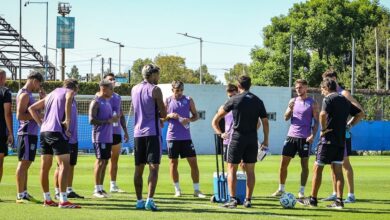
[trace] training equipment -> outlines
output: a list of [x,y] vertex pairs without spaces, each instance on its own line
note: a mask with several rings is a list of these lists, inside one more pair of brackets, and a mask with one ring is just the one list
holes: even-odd
[[280,204],[281,204],[283,208],[294,208],[297,200],[296,200],[295,196],[291,193],[284,193],[280,198]]

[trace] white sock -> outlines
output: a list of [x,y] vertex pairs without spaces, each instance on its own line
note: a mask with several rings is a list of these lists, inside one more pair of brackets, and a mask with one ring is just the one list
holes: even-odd
[[24,193],[24,192],[20,193],[17,193],[17,198],[19,199],[23,198],[25,194]]
[[141,200],[137,200],[137,203],[140,203],[144,201],[142,198]]
[[332,195],[335,196],[338,194],[335,192],[333,192]]
[[348,197],[354,197],[354,193],[348,193]]
[[306,186],[300,186],[300,188],[299,192],[304,193],[305,187]]
[[284,192],[285,190],[285,184],[279,184],[279,189],[277,190],[282,191]]
[[45,192],[44,194],[43,192],[44,200],[49,201],[51,201],[52,200],[50,194],[50,192]]
[[55,188],[55,194],[59,194],[60,192],[59,188]]
[[153,198],[149,198],[149,196],[146,201],[146,202],[153,201]]
[[180,187],[179,182],[175,182],[174,184],[175,190],[176,192],[181,190]]
[[63,202],[67,202],[68,201],[67,197],[67,193],[65,192],[61,192],[60,195],[60,201]]
[[95,192],[101,191],[100,190],[100,189],[99,185],[95,185]]
[[99,186],[99,190],[102,191],[103,191],[103,185],[97,185]]
[[200,189],[199,183],[193,183],[193,187],[195,191],[199,191]]
[[110,184],[111,188],[115,186],[116,186],[116,181],[110,181]]
[[67,187],[66,190],[67,193],[69,193],[73,191],[72,187]]

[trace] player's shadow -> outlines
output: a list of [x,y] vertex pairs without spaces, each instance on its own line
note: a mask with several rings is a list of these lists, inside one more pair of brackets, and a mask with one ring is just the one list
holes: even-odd
[[378,204],[390,204],[390,200],[386,200],[370,199],[358,199],[357,203],[358,202],[364,202]]

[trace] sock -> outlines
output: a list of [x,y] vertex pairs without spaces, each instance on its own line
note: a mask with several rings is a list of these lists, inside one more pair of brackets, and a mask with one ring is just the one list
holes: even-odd
[[146,201],[146,202],[150,202],[148,201],[153,202],[153,198],[149,198],[149,196]]
[[23,198],[25,194],[24,193],[24,192],[20,193],[17,193],[17,198],[19,199]]
[[116,181],[110,181],[110,184],[111,188],[115,186],[116,186]]
[[67,187],[66,190],[67,193],[69,193],[73,191],[72,187]]
[[100,190],[100,186],[99,185],[95,185],[95,192],[101,191]]
[[181,190],[180,187],[179,182],[175,182],[174,184],[175,190],[176,192]]
[[55,188],[55,194],[59,194],[60,192],[59,188]]
[[335,196],[338,194],[335,192],[333,192],[332,195]]
[[193,183],[193,187],[195,191],[199,191],[200,188],[199,183]]
[[67,193],[65,192],[61,192],[60,195],[60,201],[63,202],[67,202],[68,201],[67,197]]
[[244,200],[248,201],[251,201],[251,198],[247,198]]
[[99,187],[99,191],[103,191],[103,185],[98,185]]
[[140,203],[144,201],[143,199],[141,199],[136,201],[138,202],[136,203]]
[[44,200],[49,201],[51,201],[52,200],[50,194],[50,192],[45,192],[44,194],[43,192]]
[[348,197],[354,197],[354,193],[348,193]]
[[300,188],[299,192],[304,193],[305,186],[300,186]]
[[27,190],[26,189],[23,193],[22,191],[23,195],[23,196],[27,196],[28,194]]
[[282,191],[284,192],[285,190],[285,184],[279,184],[279,189],[277,190]]
[[317,201],[317,198],[316,197],[312,197],[311,195],[310,199],[313,201]]

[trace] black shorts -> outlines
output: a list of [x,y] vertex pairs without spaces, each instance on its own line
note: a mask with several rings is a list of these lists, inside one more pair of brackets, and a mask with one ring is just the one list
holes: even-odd
[[121,143],[122,141],[122,136],[119,134],[113,134],[113,141],[112,145],[117,145]]
[[93,143],[93,144],[95,151],[95,155],[97,159],[107,160],[111,158],[111,152],[112,144],[110,143]]
[[321,143],[318,145],[317,152],[316,163],[321,166],[326,165],[324,164],[329,164],[333,163],[342,164],[344,156],[344,152],[345,148],[340,146],[330,145],[332,144],[325,144]]
[[345,143],[344,157],[348,157],[352,155],[352,147],[351,138],[347,138],[345,139],[346,145]]
[[70,164],[71,166],[75,166],[77,164],[78,152],[78,143],[69,143],[70,151]]
[[25,160],[26,161],[34,161],[35,159],[37,147],[38,136],[36,135],[18,135],[17,144],[17,149],[19,161]]
[[294,158],[298,151],[298,154],[300,158],[304,158],[309,157],[310,151],[310,145],[307,141],[306,143],[306,138],[300,138],[290,137],[288,136],[285,141],[282,153],[283,156]]
[[229,143],[227,151],[227,162],[230,163],[234,164],[238,164],[242,161],[245,163],[257,163],[258,143],[257,132],[256,132],[249,134],[240,134],[237,132],[233,132],[230,143]]
[[135,137],[134,140],[134,147],[135,165],[146,164],[160,164],[161,158],[161,141],[160,136],[147,136],[143,137]]
[[40,143],[42,150],[42,155],[48,154],[53,155],[58,155],[69,154],[70,152],[68,141],[64,137],[62,133],[58,132],[42,132],[40,138]]
[[167,140],[168,146],[168,157],[171,159],[177,159],[179,156],[180,154],[180,158],[183,158],[196,157],[196,153],[195,148],[192,142],[192,140],[169,140],[168,142]]
[[0,154],[4,154],[4,156],[7,156],[8,154],[8,146],[7,141],[8,137],[6,136],[0,136]]

